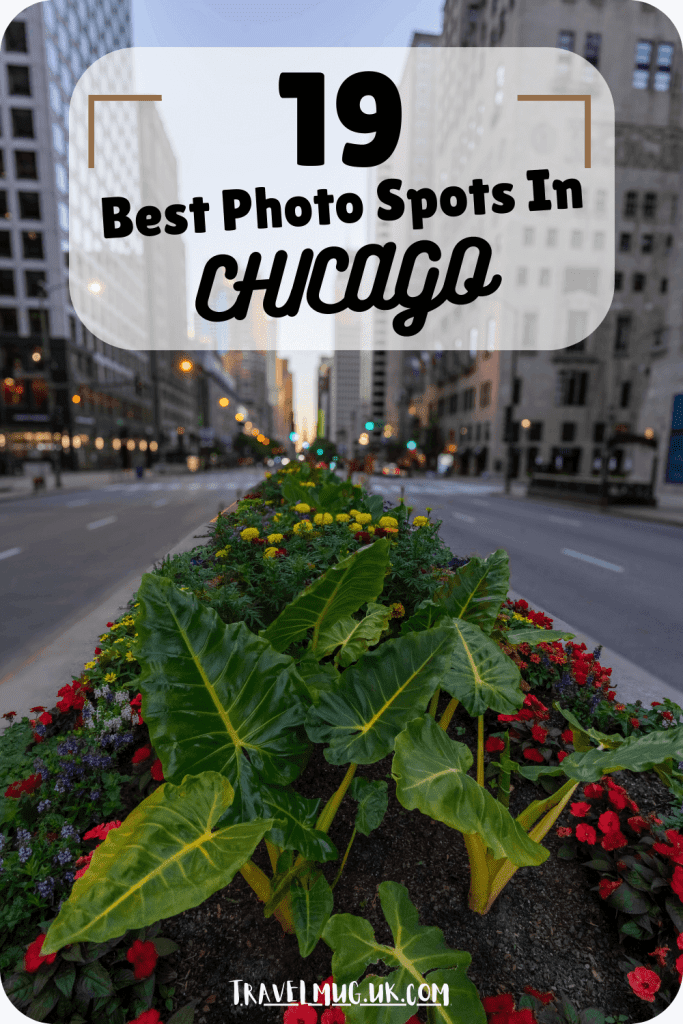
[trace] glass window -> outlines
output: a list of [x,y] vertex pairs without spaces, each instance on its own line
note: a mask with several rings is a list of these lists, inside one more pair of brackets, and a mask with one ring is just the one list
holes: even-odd
[[645,193],[643,207],[643,216],[650,219],[655,217],[657,208],[657,193],[649,192]]
[[619,241],[619,247],[620,251],[625,252],[630,250],[631,246],[631,234],[627,233],[621,233]]
[[480,407],[482,408],[490,405],[491,399],[491,394],[492,386],[490,381],[482,383],[480,387]]
[[573,51],[575,42],[575,33],[572,31],[558,31],[557,48],[569,51]]
[[26,22],[15,20],[9,24],[6,30],[4,39],[5,41],[5,51],[12,52],[28,53],[26,26]]
[[660,293],[664,294],[668,292],[668,278],[662,278],[660,282]]
[[12,254],[11,243],[11,233],[6,230],[0,230],[0,256],[6,258],[11,258]]
[[15,108],[11,110],[12,128],[12,133],[14,138],[34,138],[34,131],[33,112],[29,109],[19,109]]
[[11,296],[15,295],[14,271],[10,269],[0,269],[0,295],[7,296]]
[[654,236],[651,234],[644,234],[641,238],[641,252],[645,253],[649,253],[653,252],[654,246]]
[[49,337],[49,311],[41,309],[28,309],[29,331],[31,335],[43,335],[45,332]]
[[41,220],[40,195],[36,192],[19,192],[18,194],[20,219],[30,219]]
[[585,41],[584,56],[586,60],[596,68],[598,68],[599,62],[601,43],[601,34],[597,33],[587,33]]
[[38,180],[38,175],[36,153],[32,151],[20,151],[18,149],[15,153],[15,170],[16,178]]
[[618,270],[615,274],[615,278],[614,287],[615,291],[621,290],[623,286],[623,273]]
[[30,71],[28,66],[24,65],[7,65],[8,91],[10,95],[31,96]]
[[640,273],[635,273],[633,276],[633,292],[642,292],[645,288],[645,284],[646,278],[644,274]]
[[626,408],[630,405],[631,391],[631,382],[625,382],[621,384],[620,395],[620,408]]
[[7,192],[3,190],[0,193],[0,216],[7,219],[11,216],[9,210],[7,200]]
[[624,217],[635,217],[637,210],[637,192],[633,191],[629,191],[625,193],[624,202]]
[[44,271],[25,271],[25,278],[26,295],[30,297],[42,297],[45,293],[45,289],[46,275]]
[[44,259],[43,238],[42,233],[33,231],[28,232],[22,232],[22,237],[23,255],[25,259]]
[[654,87],[655,91],[663,92],[669,91],[671,83],[671,72],[673,53],[674,49],[673,44],[667,43],[660,43],[657,48],[657,66],[654,77]]
[[631,319],[630,315],[617,316],[614,349],[615,352],[624,353],[628,351],[631,326]]
[[650,41],[641,40],[636,43],[635,62],[632,81],[633,87],[637,89],[647,89],[649,82],[653,45]]
[[18,324],[17,309],[4,307],[0,309],[0,333],[5,333],[18,334]]

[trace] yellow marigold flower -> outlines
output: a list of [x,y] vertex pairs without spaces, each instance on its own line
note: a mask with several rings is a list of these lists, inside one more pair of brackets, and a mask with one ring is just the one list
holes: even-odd
[[307,503],[299,502],[294,507],[294,511],[301,513],[306,514],[310,512],[310,507]]
[[425,516],[416,516],[413,521],[413,525],[417,527],[423,527],[429,525],[429,519]]
[[310,532],[313,528],[313,524],[308,519],[304,519],[297,523],[293,525],[293,532],[297,534],[302,533]]
[[283,513],[275,513],[273,517],[273,522],[277,522],[283,517]]
[[272,559],[276,557],[278,553],[278,549],[275,547],[267,547],[264,552],[264,559]]
[[338,513],[335,518],[338,523],[346,523],[350,521],[350,515],[345,513]]
[[226,547],[216,552],[215,557],[220,559],[224,559],[228,558],[231,550],[231,546],[226,546]]
[[391,617],[396,619],[401,618],[405,615],[405,609],[403,605],[399,602],[395,602],[390,605]]
[[135,662],[136,660],[135,656],[133,654],[129,649],[126,653],[126,660],[130,662]]
[[355,518],[358,524],[364,525],[371,522],[373,516],[369,513],[355,512]]
[[268,479],[272,476],[272,474],[268,472],[265,473],[265,478]]
[[359,514],[358,511],[359,510],[353,509],[350,510],[350,515],[355,516]]
[[301,486],[310,488],[315,486],[314,482],[309,481],[307,482],[301,482]]
[[367,527],[367,532],[372,535],[373,534],[375,533],[375,527],[371,525]]
[[284,539],[284,535],[280,533],[275,533],[268,535],[267,539],[270,544],[277,544]]
[[106,673],[104,678],[106,683],[113,683],[116,679],[117,678],[116,673],[112,672],[108,672],[110,673]]
[[249,541],[259,536],[259,530],[254,527],[249,527],[241,531],[240,536],[244,541]]
[[389,516],[382,516],[379,521],[379,526],[383,528],[390,527],[398,527],[398,522],[396,518]]
[[359,523],[355,522],[353,522],[348,524],[348,528],[353,532],[359,532],[361,528]]
[[319,513],[314,516],[314,523],[317,525],[330,525],[333,521],[333,516],[328,513]]
[[96,662],[94,661],[90,661],[86,663],[85,662],[84,668],[87,670],[91,670],[96,667]]
[[103,642],[109,639],[108,634],[104,634],[99,637],[100,642]]

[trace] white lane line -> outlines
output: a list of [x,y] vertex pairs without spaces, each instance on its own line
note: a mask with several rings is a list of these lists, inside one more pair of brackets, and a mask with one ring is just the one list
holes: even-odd
[[23,550],[19,547],[15,547],[10,549],[0,552],[0,560],[6,559],[18,554]]
[[465,522],[473,523],[476,521],[475,517],[470,516],[463,513],[456,512],[452,512],[452,517],[456,518]]
[[67,503],[67,508],[74,508],[86,506],[91,503],[89,499],[78,499]]
[[87,529],[92,530],[100,528],[111,524],[117,521],[117,516],[110,516],[105,518],[91,522],[87,524]]
[[597,558],[590,555],[565,548],[566,549],[562,549],[562,554],[584,561],[615,572],[624,572],[624,568],[613,563]]
[[560,525],[564,525],[576,527],[579,527],[583,525],[581,521],[573,519],[557,516],[551,515],[547,517],[549,521]]
[[154,507],[160,507],[165,505],[168,504],[168,499],[164,498],[162,498],[157,500],[153,503]]

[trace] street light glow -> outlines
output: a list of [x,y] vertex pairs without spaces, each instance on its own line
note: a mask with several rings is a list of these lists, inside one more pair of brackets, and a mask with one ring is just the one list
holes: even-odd
[[180,361],[179,365],[179,369],[183,372],[191,372],[193,368],[193,364],[191,360],[187,358],[185,358]]
[[365,446],[369,443],[369,435],[366,433],[362,433],[358,439],[358,443]]
[[41,352],[37,351],[34,351],[31,357],[34,362],[38,362],[41,361],[42,357]]
[[409,451],[414,451],[417,446],[416,441],[412,440],[408,442],[406,446]]
[[221,397],[219,400],[219,405],[224,408],[226,408],[229,404],[229,399],[226,397]]
[[648,428],[644,431],[644,435],[647,440],[652,439],[654,436],[654,432],[653,428]]
[[524,418],[521,422],[521,424],[522,428],[527,429],[531,426],[531,422],[528,418]]
[[103,285],[98,279],[93,279],[88,283],[87,287],[90,293],[94,295],[99,295],[103,290]]
[[151,441],[149,447],[151,452],[156,452],[158,448],[158,444],[156,441]]
[[72,397],[72,403],[77,404],[81,403],[81,396],[75,393]]

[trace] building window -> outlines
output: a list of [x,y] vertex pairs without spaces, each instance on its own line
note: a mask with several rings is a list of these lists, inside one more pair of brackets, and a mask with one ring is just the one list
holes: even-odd
[[463,394],[463,411],[469,411],[475,409],[475,388],[472,387],[465,390]]
[[4,160],[4,152],[0,149],[0,178],[5,178],[6,176]]
[[615,291],[619,291],[622,290],[623,284],[623,273],[618,270],[615,274],[615,278],[614,287]]
[[490,405],[491,401],[491,396],[492,386],[490,381],[482,383],[480,387],[480,408],[484,408]]
[[0,295],[7,296],[11,296],[15,295],[14,271],[10,269],[0,269]]
[[49,315],[48,311],[41,309],[28,309],[29,331],[30,335],[43,335],[43,332],[49,336]]
[[650,71],[653,47],[653,43],[645,40],[641,40],[636,43],[635,60],[632,82],[633,88],[640,89],[647,89],[649,84]]
[[630,405],[631,389],[631,382],[625,382],[621,384],[620,393],[620,408],[626,408]]
[[634,292],[640,292],[644,291],[645,287],[646,278],[644,274],[640,273],[635,273],[633,276],[633,283],[632,287]]
[[568,316],[568,322],[567,341],[569,346],[575,349],[584,341],[588,332],[587,319],[587,313],[584,311],[569,311]]
[[25,271],[25,278],[26,295],[29,297],[42,297],[45,293],[46,275],[44,271]]
[[26,65],[7,65],[8,89],[9,95],[26,96],[31,96],[30,73],[30,68]]
[[39,232],[30,231],[32,232],[22,232],[22,237],[23,255],[25,259],[44,259],[43,240],[43,235]]
[[575,440],[576,430],[576,424],[572,422],[564,422],[561,426],[561,442],[571,442]]
[[539,442],[542,441],[543,427],[543,421],[532,421],[531,426],[529,429],[529,441]]
[[554,247],[557,243],[558,232],[556,228],[551,228],[547,230],[546,245],[549,247]]
[[630,251],[631,245],[631,233],[621,233],[619,240],[619,249],[623,252]]
[[616,326],[616,330],[614,348],[615,353],[624,353],[628,352],[631,327],[631,319],[630,315],[617,316]]
[[12,308],[0,308],[0,333],[18,334],[18,325],[17,310]]
[[673,44],[667,43],[660,43],[657,48],[657,66],[654,77],[654,91],[663,92],[669,91],[671,83],[671,72],[673,53],[674,49]]
[[637,191],[629,191],[625,194],[624,201],[624,216],[631,218],[635,216],[637,211]]
[[598,68],[599,64],[601,41],[601,34],[597,33],[587,33],[585,41],[584,56],[586,60],[596,68]]
[[0,217],[4,218],[9,219],[10,215],[7,202],[7,195],[6,191],[0,191]]
[[662,278],[660,282],[660,293],[664,294],[668,292],[668,278]]
[[649,253],[653,252],[654,248],[654,236],[651,234],[646,234],[641,237],[641,253]]
[[458,395],[459,394],[455,393],[450,395],[449,402],[449,413],[458,413]]
[[650,192],[645,193],[643,207],[643,217],[651,219],[656,216],[657,202],[657,193]]
[[9,52],[13,52],[28,53],[26,26],[26,22],[15,20],[8,25],[5,34],[5,50]]
[[571,233],[571,246],[574,248],[580,248],[583,243],[583,232],[579,230],[573,230]]
[[588,385],[588,373],[583,371],[568,371],[564,370],[559,372],[557,382],[557,404],[561,406],[584,406],[586,402],[586,397]]
[[18,149],[15,153],[15,173],[17,179],[23,179],[38,180],[38,175],[36,153],[32,151],[19,151]]
[[517,285],[525,285],[527,281],[527,267],[519,267],[517,273]]
[[595,423],[593,431],[593,441],[596,443],[602,443],[605,438],[605,423]]
[[41,220],[40,199],[40,195],[36,192],[19,192],[18,194],[20,219]]
[[537,328],[538,318],[537,313],[533,312],[523,314],[522,331],[522,346],[525,348],[534,348],[537,340]]
[[558,31],[557,48],[573,52],[575,43],[575,33],[572,31]]
[[12,254],[11,243],[11,232],[2,230],[4,231],[0,231],[0,257],[11,258]]
[[517,405],[521,402],[522,386],[522,379],[517,376],[514,380],[513,385],[512,404]]
[[34,138],[34,131],[33,112],[29,109],[11,108],[12,132],[14,138]]

